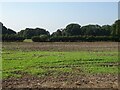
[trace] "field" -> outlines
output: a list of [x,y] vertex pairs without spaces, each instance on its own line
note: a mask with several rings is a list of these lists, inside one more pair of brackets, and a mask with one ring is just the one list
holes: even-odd
[[118,88],[118,42],[55,42],[46,42],[42,43],[32,42],[4,42],[2,46],[2,65],[3,71],[2,75],[3,81],[2,86],[3,84],[3,88],[55,88]]

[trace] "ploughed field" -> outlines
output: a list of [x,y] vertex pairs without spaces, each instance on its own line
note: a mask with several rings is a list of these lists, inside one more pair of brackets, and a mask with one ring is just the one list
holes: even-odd
[[3,42],[2,45],[2,67],[3,71],[2,76],[3,80],[2,84],[3,88],[118,88],[118,42],[55,42],[45,42],[41,43],[35,42]]

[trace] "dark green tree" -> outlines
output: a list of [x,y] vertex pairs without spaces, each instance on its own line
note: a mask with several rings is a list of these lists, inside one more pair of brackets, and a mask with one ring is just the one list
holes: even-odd
[[27,28],[24,30],[20,30],[22,31],[18,32],[18,35],[25,37],[26,39],[30,39],[34,36],[47,35],[48,35],[49,37],[50,33],[44,29],[38,28],[33,29],[31,28]]
[[112,26],[112,35],[115,36],[120,36],[120,20],[116,20],[114,24]]
[[97,25],[85,25],[87,26],[83,26],[81,29],[81,30],[83,34],[83,35],[88,36],[102,36],[103,34],[103,30],[102,32],[101,26]]
[[8,29],[4,26],[2,26],[2,35],[9,34],[7,35],[16,34],[16,32],[11,29]]
[[51,36],[55,37],[60,36],[62,36],[62,29],[58,29],[57,31],[52,33]]
[[67,25],[65,29],[63,31],[63,35],[67,36],[71,36],[80,35],[81,34],[81,30],[80,27],[82,27],[78,24],[76,24],[72,23],[72,24]]
[[103,25],[102,28],[102,34],[105,36],[111,36],[112,31],[112,27],[109,25]]
[[49,41],[49,36],[45,35],[41,35],[39,36],[34,36],[32,37],[32,41],[37,42],[45,42]]

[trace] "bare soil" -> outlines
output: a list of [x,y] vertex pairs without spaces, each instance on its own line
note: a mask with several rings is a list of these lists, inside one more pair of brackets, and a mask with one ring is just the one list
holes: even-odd
[[24,75],[22,76],[24,77],[18,78],[11,78],[13,77],[6,79],[4,79],[2,84],[3,88],[112,88],[110,89],[114,88],[118,88],[118,75],[108,74],[98,74],[88,75],[82,74],[78,76],[79,75],[72,75],[65,73],[65,74],[57,76],[57,77],[50,76],[42,77],[33,76],[28,74]]
[[8,49],[11,50],[16,50],[31,51],[31,50],[34,51],[32,50],[39,51],[96,51],[94,52],[103,51],[118,51],[118,44],[119,46],[118,42],[33,42],[35,43],[31,42],[16,42],[18,43],[14,42],[8,42],[10,43],[3,42],[2,44],[2,48]]

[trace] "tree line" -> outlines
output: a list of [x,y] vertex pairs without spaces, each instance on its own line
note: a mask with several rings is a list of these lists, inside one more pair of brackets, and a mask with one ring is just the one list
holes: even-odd
[[14,30],[7,28],[5,26],[4,27],[2,23],[0,23],[0,27],[2,27],[2,32],[0,33],[0,37],[3,39],[0,39],[1,40],[4,42],[4,41],[7,42],[12,42],[16,41],[20,42],[21,40],[21,42],[25,40],[25,38],[18,35],[17,34]]
[[54,31],[51,35],[46,29],[38,28],[32,29],[34,28],[27,28],[24,30],[19,31],[21,32],[16,33],[14,30],[7,28],[2,24],[2,40],[5,41],[24,41],[26,39],[31,39],[35,42],[68,42],[85,41],[120,41],[120,20],[116,20],[112,25],[105,25],[101,26],[99,25],[94,25],[90,24],[85,26],[82,26],[78,24],[74,23],[72,23],[68,25],[63,29],[58,29],[55,33]]

